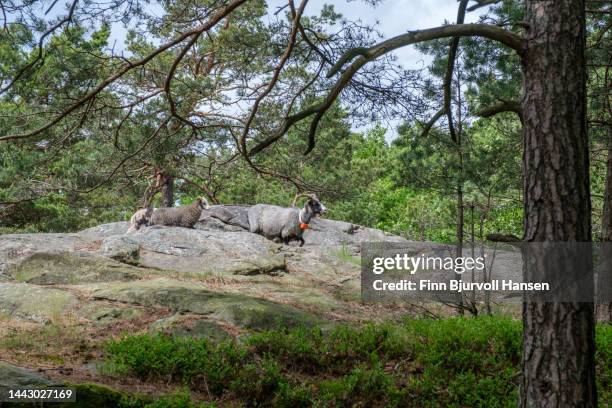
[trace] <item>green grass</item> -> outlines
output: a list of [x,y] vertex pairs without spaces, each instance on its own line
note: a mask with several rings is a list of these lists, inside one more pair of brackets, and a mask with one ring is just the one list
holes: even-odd
[[[113,373],[134,375],[143,379],[183,384],[193,390],[206,393],[218,401],[238,401],[246,406],[309,407],[347,406],[368,407],[396,406],[409,407],[504,407],[516,405],[521,351],[521,323],[507,318],[492,317],[475,319],[407,320],[401,323],[370,324],[362,326],[339,326],[328,332],[315,328],[300,328],[262,332],[251,335],[240,344],[229,341],[213,344],[203,340],[154,335],[129,336],[108,344],[106,370]],[[598,383],[601,406],[612,403],[610,388],[612,377],[612,328],[608,325],[597,328],[598,353],[597,358]]]

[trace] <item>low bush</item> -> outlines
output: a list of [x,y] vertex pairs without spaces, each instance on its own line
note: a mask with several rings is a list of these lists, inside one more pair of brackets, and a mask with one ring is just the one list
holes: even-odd
[[[303,327],[254,333],[241,344],[230,341],[214,344],[203,340],[155,335],[128,336],[107,345],[107,365],[114,373],[135,375],[143,379],[154,379],[183,384],[194,390],[205,391],[220,401],[237,400],[246,406],[307,407],[375,407],[379,406],[430,407],[448,406],[493,407],[516,406],[520,369],[521,323],[504,317],[474,319],[454,318],[442,320],[410,319],[397,323],[368,324],[360,326],[340,325],[329,331]],[[601,404],[605,405],[611,402],[612,358],[612,327],[608,325],[597,328],[597,370]]]

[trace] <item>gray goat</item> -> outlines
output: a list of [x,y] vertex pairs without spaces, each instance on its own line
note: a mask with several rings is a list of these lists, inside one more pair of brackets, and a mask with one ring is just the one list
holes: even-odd
[[305,196],[309,198],[303,208],[286,208],[273,205],[259,204],[250,207],[248,211],[249,228],[250,232],[262,235],[269,239],[277,241],[281,241],[286,244],[293,240],[300,241],[300,247],[304,245],[303,232],[306,230],[311,219],[326,212],[326,208],[314,194],[300,194],[295,197],[293,205],[294,205],[298,197]]
[[210,207],[206,199],[199,197],[195,202],[189,205],[171,208],[149,208],[141,209],[135,212],[130,221],[130,225],[128,232],[139,230],[141,226],[159,225],[170,226],[178,226],[188,228],[193,228],[198,221],[201,215],[203,209],[209,209]]

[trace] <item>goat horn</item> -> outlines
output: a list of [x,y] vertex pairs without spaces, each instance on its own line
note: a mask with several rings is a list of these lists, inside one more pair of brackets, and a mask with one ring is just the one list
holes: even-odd
[[295,207],[297,202],[298,198],[303,197],[313,198],[313,194],[307,193],[298,193],[294,198],[293,202],[292,203],[292,207]]

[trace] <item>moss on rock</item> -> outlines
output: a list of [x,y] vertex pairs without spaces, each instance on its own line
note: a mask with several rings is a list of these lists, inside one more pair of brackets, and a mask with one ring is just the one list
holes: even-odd
[[62,284],[72,284],[94,282],[119,281],[125,281],[137,279],[144,274],[144,270],[104,257],[81,253],[51,253],[41,252],[32,254],[21,262],[9,268],[9,272],[17,281],[41,285]]
[[92,302],[79,309],[78,315],[92,321],[97,325],[103,325],[112,323],[119,320],[132,320],[138,318],[143,315],[143,311],[141,309],[128,307],[113,307],[106,304],[100,304],[97,302]]
[[48,386],[59,386],[60,384],[52,381],[28,370],[0,361],[0,387],[25,387]]
[[224,340],[230,337],[229,335],[221,326],[214,322],[203,318],[197,318],[180,314],[175,314],[166,318],[160,319],[149,326],[149,331],[153,333],[157,332],[161,332],[182,337],[203,338],[216,342]]
[[13,318],[17,318],[42,322],[46,322],[50,320],[56,320],[71,309],[77,304],[77,298],[71,293],[67,291],[51,288],[47,288],[21,283],[0,283],[0,313]]
[[240,327],[251,329],[262,330],[280,326],[310,325],[321,321],[317,317],[294,307],[256,298],[235,294],[214,292],[196,284],[168,279],[156,279],[152,280],[124,283],[114,283],[96,288],[93,292],[94,298],[142,305],[152,307],[158,306],[165,307],[178,312],[188,312],[196,314],[207,315]]

